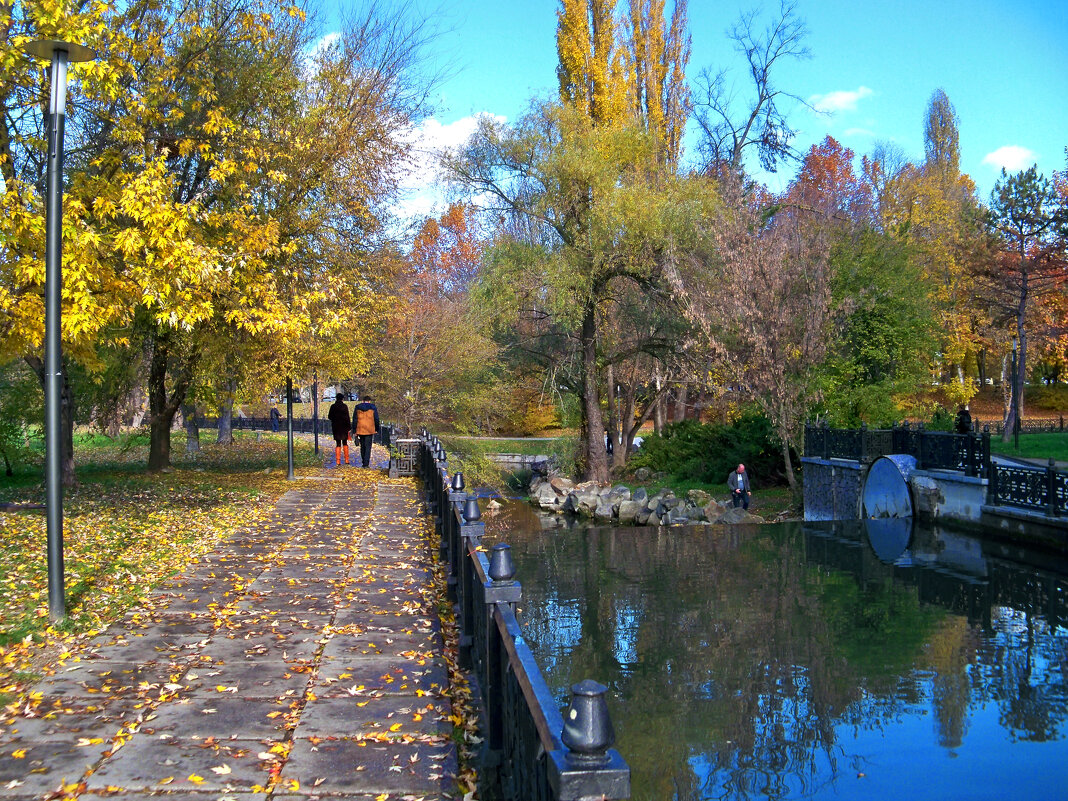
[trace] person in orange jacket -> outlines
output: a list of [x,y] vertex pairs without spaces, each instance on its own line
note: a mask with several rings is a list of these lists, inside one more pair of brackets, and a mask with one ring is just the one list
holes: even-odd
[[[335,401],[329,408],[328,417],[331,423],[332,431],[335,441],[336,466],[340,466],[346,462],[350,464],[348,442],[351,429],[351,420],[349,410],[343,399],[343,394],[338,391]],[[344,456],[344,463],[342,459],[342,452]]]
[[380,432],[380,423],[378,411],[371,397],[367,395],[354,409],[354,416],[355,422],[354,431],[360,442],[362,466],[365,468],[369,467],[372,443],[374,435]]

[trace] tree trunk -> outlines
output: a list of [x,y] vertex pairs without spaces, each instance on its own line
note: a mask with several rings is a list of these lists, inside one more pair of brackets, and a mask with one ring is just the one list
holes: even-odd
[[977,371],[980,388],[986,387],[987,372],[986,367],[986,358],[987,354],[985,349],[980,349],[976,355],[977,363]]
[[605,437],[598,387],[596,358],[597,336],[595,304],[587,302],[581,330],[582,364],[582,414],[580,424],[580,435],[583,441],[583,457],[582,473],[585,480],[604,483],[608,481],[608,468],[604,445]]
[[175,415],[186,397],[191,380],[195,354],[188,354],[179,368],[172,395],[168,398],[166,383],[171,342],[169,333],[156,333],[153,339],[148,391],[150,419],[150,448],[148,468],[154,473],[170,467],[171,430]]
[[1009,355],[1005,355],[1002,359],[1001,372],[1001,378],[1002,396],[1004,409],[1003,418],[1003,425],[1002,442],[1009,442],[1012,438],[1012,429],[1014,418],[1015,420],[1012,399],[1012,380],[1010,375],[1011,371]]
[[783,443],[783,450],[784,464],[786,471],[787,480],[791,492],[796,494],[797,490],[797,485],[793,470],[789,444]]
[[184,426],[186,434],[186,445],[185,449],[187,454],[198,453],[200,450],[199,427],[196,418],[196,409],[194,405],[183,402],[182,409],[182,414]]
[[236,379],[230,378],[223,383],[223,389],[218,398],[219,416],[217,430],[217,444],[232,445],[234,441],[233,430],[233,413],[237,384]]
[[681,422],[687,419],[688,407],[688,394],[689,387],[688,382],[681,382],[678,387],[673,422]]
[[[61,468],[61,479],[64,487],[73,487],[77,485],[73,455],[73,392],[64,360],[60,404],[60,416],[62,451]],[[43,391],[45,386],[45,369],[44,362],[35,355],[25,357],[25,361],[38,377]]]

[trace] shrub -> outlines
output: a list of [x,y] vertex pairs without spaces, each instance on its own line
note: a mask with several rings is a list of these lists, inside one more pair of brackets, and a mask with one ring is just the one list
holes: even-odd
[[761,415],[749,413],[731,425],[698,423],[694,421],[685,421],[667,426],[661,435],[654,434],[645,438],[641,448],[629,461],[628,468],[646,467],[654,471],[665,471],[677,480],[696,479],[708,484],[722,484],[738,463],[744,463],[754,480],[766,485],[784,482],[781,447],[768,420]]

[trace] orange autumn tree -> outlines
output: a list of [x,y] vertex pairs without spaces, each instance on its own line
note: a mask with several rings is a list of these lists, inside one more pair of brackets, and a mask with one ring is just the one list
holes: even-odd
[[460,423],[479,418],[479,409],[492,401],[485,389],[493,383],[485,380],[492,370],[496,352],[468,302],[467,290],[478,270],[486,244],[472,205],[458,203],[450,205],[438,219],[426,218],[415,237],[410,255],[400,260],[393,290],[394,298],[386,318],[384,337],[368,382],[401,416],[407,433],[422,424],[433,424],[450,417]]

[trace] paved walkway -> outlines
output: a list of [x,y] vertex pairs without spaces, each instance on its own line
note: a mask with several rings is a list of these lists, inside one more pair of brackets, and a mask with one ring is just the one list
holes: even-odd
[[176,801],[335,798],[360,800],[453,798],[457,765],[445,689],[448,680],[439,625],[429,587],[430,549],[419,513],[414,482],[387,479],[379,472],[345,468],[346,481],[300,480],[281,498],[267,524],[237,535],[158,589],[146,607],[131,613],[95,641],[90,651],[38,685],[40,705],[0,733],[0,799],[45,799],[65,787],[69,797],[167,798]]

